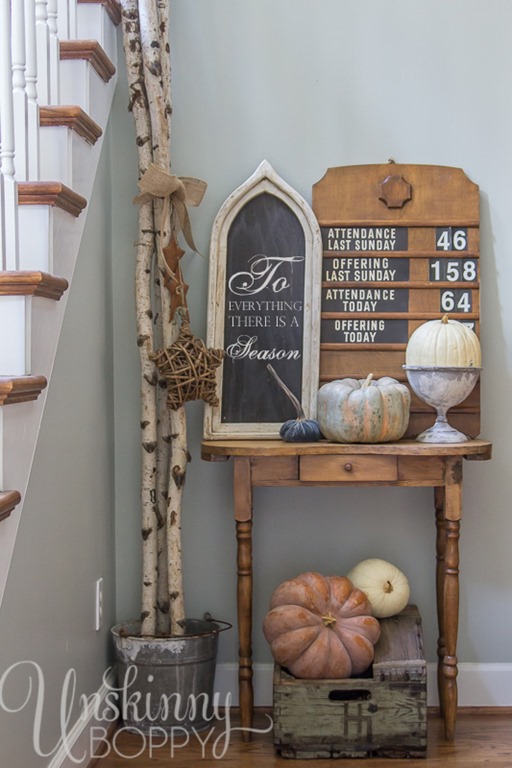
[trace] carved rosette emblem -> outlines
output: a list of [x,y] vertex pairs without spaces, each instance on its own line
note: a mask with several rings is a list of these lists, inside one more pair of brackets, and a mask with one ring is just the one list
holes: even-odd
[[381,201],[385,203],[388,208],[402,208],[404,204],[412,198],[412,186],[400,175],[388,175],[384,180],[379,183],[378,188],[378,196]]

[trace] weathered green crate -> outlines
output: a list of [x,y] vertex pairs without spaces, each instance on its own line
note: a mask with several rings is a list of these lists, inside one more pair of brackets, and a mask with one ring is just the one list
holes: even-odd
[[290,758],[334,758],[383,756],[396,758],[425,757],[427,734],[426,705],[426,662],[424,656],[420,614],[416,606],[409,605],[398,616],[381,620],[381,636],[376,646],[374,662],[365,676],[346,679],[305,680],[294,677],[279,665],[275,665],[273,691],[274,745],[280,756]]

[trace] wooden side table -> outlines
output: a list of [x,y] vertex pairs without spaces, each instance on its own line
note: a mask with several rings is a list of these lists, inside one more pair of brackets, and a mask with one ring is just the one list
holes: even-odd
[[[444,720],[446,740],[454,740],[457,710],[457,663],[456,650],[458,627],[459,585],[459,532],[462,513],[462,460],[487,460],[491,458],[492,444],[480,439],[457,444],[428,444],[405,440],[387,444],[288,443],[278,440],[219,440],[202,442],[202,459],[210,461],[234,460],[234,513],[237,541],[237,597],[239,644],[239,689],[241,722],[242,728],[251,728],[253,714],[252,659],[252,542],[253,486],[385,486],[434,487],[437,534],[436,541],[436,590],[438,625],[438,685],[441,716]],[[251,735],[246,731],[245,736],[248,741]]]

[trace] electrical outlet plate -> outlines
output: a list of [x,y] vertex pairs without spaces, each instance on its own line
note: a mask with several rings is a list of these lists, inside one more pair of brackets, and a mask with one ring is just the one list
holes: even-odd
[[99,578],[95,583],[95,630],[98,631],[102,628],[103,618],[103,578]]

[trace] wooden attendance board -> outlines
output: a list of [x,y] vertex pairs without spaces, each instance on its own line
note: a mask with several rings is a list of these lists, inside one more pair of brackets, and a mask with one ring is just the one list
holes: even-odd
[[[376,379],[387,375],[407,384],[404,369],[406,343],[412,332],[425,321],[441,318],[445,314],[468,325],[479,335],[479,188],[458,168],[438,166],[397,164],[391,163],[330,168],[322,179],[313,186],[313,210],[320,225],[322,240],[321,319],[319,384],[345,377],[365,378],[371,371]],[[478,383],[470,397],[449,412],[450,424],[471,437],[476,437],[480,430],[480,388]],[[406,437],[415,436],[434,423],[435,412],[411,392],[411,418]]]

